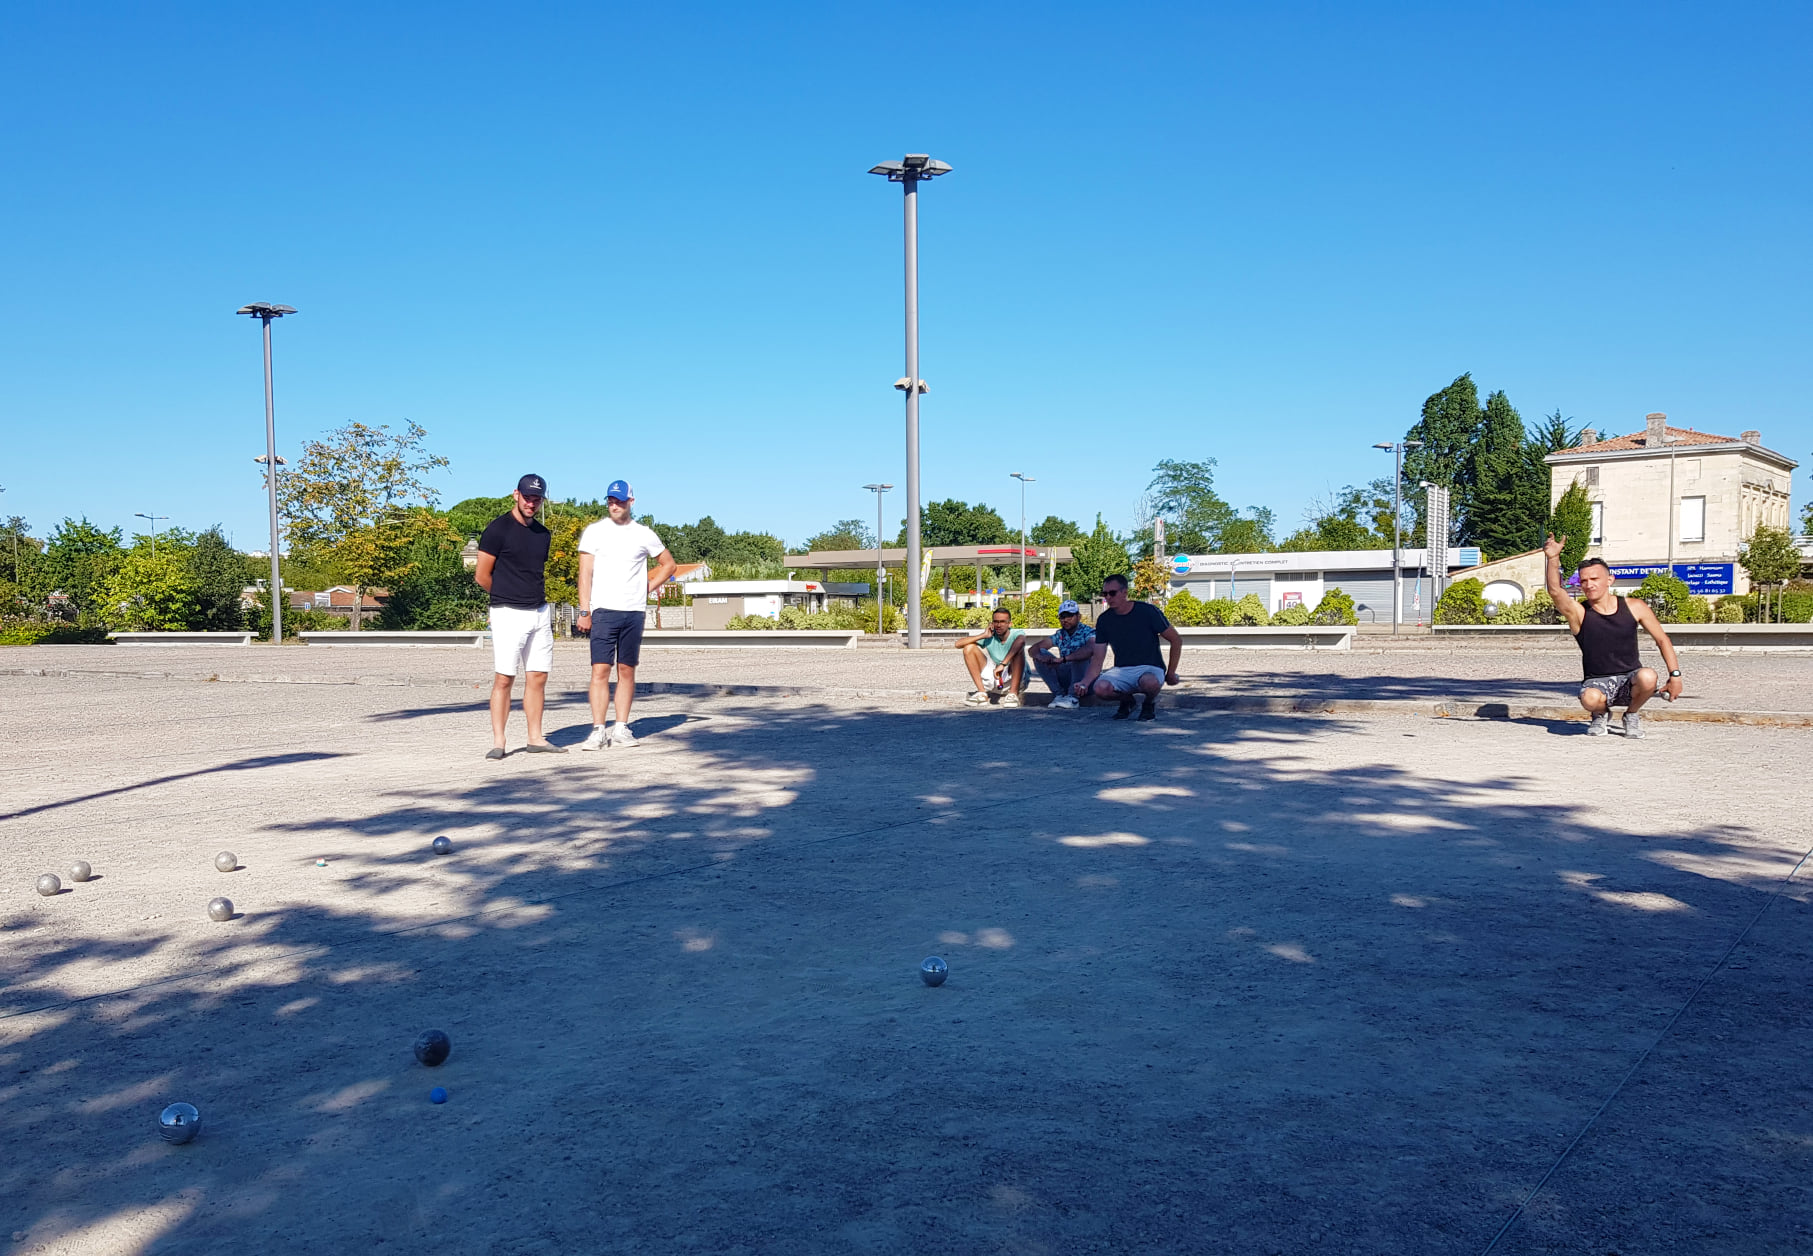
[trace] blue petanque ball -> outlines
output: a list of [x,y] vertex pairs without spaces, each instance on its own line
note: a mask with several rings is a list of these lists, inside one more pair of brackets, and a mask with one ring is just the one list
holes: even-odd
[[430,1092],[429,1096],[431,1103],[438,1104],[442,1104],[446,1102],[448,1097],[448,1093],[444,1087],[435,1087]]
[[159,1115],[159,1132],[165,1141],[176,1144],[184,1144],[194,1138],[200,1127],[200,1114],[193,1105],[178,1102],[168,1105]]
[[452,849],[452,844],[449,838],[445,836],[440,836],[435,838],[431,844],[432,851],[438,855],[444,855],[450,853]]
[[934,956],[924,960],[920,966],[921,979],[929,986],[936,987],[944,983],[948,975],[948,966],[942,958]]

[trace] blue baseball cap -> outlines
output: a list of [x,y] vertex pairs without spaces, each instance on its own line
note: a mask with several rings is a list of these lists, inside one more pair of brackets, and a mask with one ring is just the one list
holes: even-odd
[[629,483],[624,480],[616,480],[611,482],[606,491],[606,499],[614,499],[625,502],[633,501],[633,491]]
[[1081,612],[1078,604],[1075,600],[1067,599],[1060,603],[1058,610],[1058,614],[1076,614]]

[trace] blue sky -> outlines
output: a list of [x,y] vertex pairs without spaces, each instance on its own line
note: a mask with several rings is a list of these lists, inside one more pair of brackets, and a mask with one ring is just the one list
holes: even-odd
[[279,451],[349,420],[422,423],[452,463],[442,500],[506,491],[526,469],[583,498],[626,476],[649,513],[803,537],[841,517],[874,517],[868,480],[902,481],[900,191],[863,172],[877,160],[925,150],[956,167],[921,196],[924,493],[1017,508],[1016,469],[1036,476],[1027,511],[1130,526],[1154,461],[1214,457],[1229,500],[1270,505],[1289,526],[1315,496],[1386,469],[1371,443],[1401,435],[1426,395],[1467,369],[1534,420],[1554,408],[1604,431],[1635,431],[1650,409],[1705,431],[1761,430],[1768,446],[1813,463],[1810,9],[1803,5],[951,5],[380,6],[66,5],[17,2],[0,10],[0,248],[0,513],[25,515],[40,534],[66,513],[124,527],[141,510],[262,546],[262,393],[256,324],[231,312],[256,299],[299,308],[276,328]]

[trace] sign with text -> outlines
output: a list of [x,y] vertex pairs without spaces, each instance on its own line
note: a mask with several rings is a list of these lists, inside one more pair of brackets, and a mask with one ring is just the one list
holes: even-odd
[[[1692,594],[1704,596],[1714,596],[1734,593],[1734,563],[1676,563],[1673,567],[1673,574],[1687,585]],[[1648,564],[1611,564],[1613,579],[1618,582],[1640,581],[1647,575],[1666,572],[1670,569],[1666,563]]]

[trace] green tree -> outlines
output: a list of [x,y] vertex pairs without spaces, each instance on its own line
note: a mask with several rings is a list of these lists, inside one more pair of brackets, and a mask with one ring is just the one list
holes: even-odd
[[1574,481],[1556,502],[1546,524],[1545,533],[1566,539],[1559,561],[1564,580],[1576,571],[1589,546],[1592,524],[1591,505],[1584,487],[1579,481]]
[[379,617],[380,627],[396,630],[454,630],[478,627],[486,621],[488,597],[464,564],[461,553],[465,536],[449,524],[443,528],[423,527],[412,534],[400,553],[399,568]]
[[513,508],[514,500],[510,495],[495,497],[475,497],[462,500],[447,509],[446,516],[449,525],[458,533],[468,539],[477,538],[492,521]]
[[847,519],[834,523],[831,527],[808,538],[800,552],[848,550],[873,550],[876,546],[874,533],[861,519]]
[[1695,621],[1688,616],[1692,596],[1688,585],[1677,577],[1664,572],[1653,572],[1645,576],[1635,593],[1655,614],[1662,623],[1688,623]]
[[187,627],[199,631],[236,631],[245,628],[245,618],[241,597],[246,582],[242,558],[230,545],[217,525],[195,537],[180,553],[193,587],[195,608]]
[[[1405,439],[1421,442],[1421,447],[1405,451],[1404,463],[1405,482],[1414,485],[1426,480],[1450,489],[1451,541],[1460,543],[1468,536],[1468,522],[1475,467],[1473,453],[1483,420],[1477,388],[1469,373],[1465,373],[1425,400],[1419,420],[1408,432]],[[1426,504],[1421,494],[1415,494],[1417,529],[1422,529]]]
[[[1267,507],[1251,506],[1243,512],[1235,509],[1214,489],[1215,458],[1196,461],[1162,459],[1154,468],[1154,477],[1148,484],[1142,511],[1142,533],[1156,517],[1165,520],[1167,549],[1174,553],[1225,553],[1266,552],[1274,548],[1275,515]],[[1142,536],[1139,545],[1143,551],[1147,544]]]
[[1433,617],[1434,623],[1444,625],[1483,624],[1487,620],[1482,581],[1474,578],[1466,578],[1451,583],[1438,600]]
[[1103,580],[1111,574],[1126,574],[1131,566],[1125,546],[1104,523],[1098,513],[1094,527],[1088,536],[1072,544],[1072,559],[1065,569],[1065,584],[1070,596],[1093,601],[1099,597]]
[[73,610],[79,615],[97,614],[102,606],[101,586],[124,558],[119,528],[103,531],[84,518],[78,521],[66,518],[48,539],[45,552],[45,580],[49,587],[46,592],[59,592],[67,596]]
[[127,553],[94,592],[100,613],[111,625],[131,631],[176,631],[188,629],[198,609],[195,583],[179,553],[167,546],[153,556],[148,548]]
[[[1008,543],[1010,537],[1009,530],[998,512],[982,503],[970,504],[954,499],[928,503],[921,511],[921,544],[927,546],[988,546]],[[897,545],[905,545],[905,523],[903,519]]]
[[1279,548],[1287,552],[1358,550],[1389,548],[1392,543],[1390,482],[1388,477],[1364,488],[1347,485],[1327,499],[1312,503],[1306,515],[1306,525],[1281,542]]
[[1772,615],[1770,592],[1798,575],[1802,557],[1786,529],[1758,526],[1740,552],[1739,561],[1759,592],[1758,621],[1767,623],[1779,617],[1779,606]]
[[1487,398],[1467,477],[1472,487],[1466,520],[1468,539],[1482,548],[1488,561],[1539,547],[1548,512],[1548,472],[1539,455],[1533,458],[1534,446],[1519,415],[1501,390]]
[[1051,546],[1070,545],[1084,538],[1087,534],[1078,524],[1049,514],[1044,520],[1029,529],[1028,538],[1032,544],[1042,548]]

